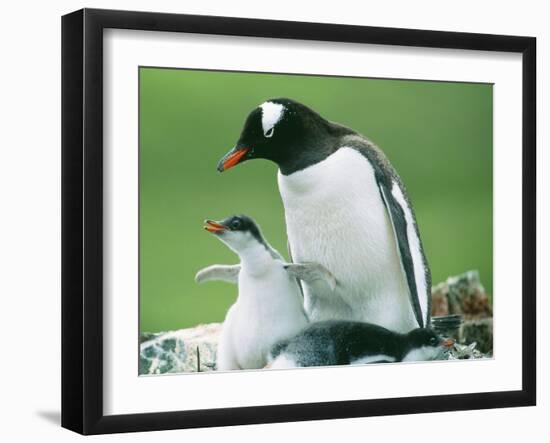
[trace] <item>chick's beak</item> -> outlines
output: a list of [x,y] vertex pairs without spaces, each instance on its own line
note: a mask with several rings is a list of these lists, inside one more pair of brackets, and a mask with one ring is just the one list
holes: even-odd
[[205,220],[205,222],[204,229],[208,231],[208,232],[215,233],[227,230],[228,228],[218,222],[211,220]]
[[231,150],[218,162],[217,169],[220,173],[234,166],[243,161],[243,160],[246,155],[250,150],[250,149],[246,147],[236,148],[236,147]]

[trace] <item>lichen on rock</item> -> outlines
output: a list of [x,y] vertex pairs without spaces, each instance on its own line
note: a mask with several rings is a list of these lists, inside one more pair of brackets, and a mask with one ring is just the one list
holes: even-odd
[[489,296],[480,281],[479,271],[471,270],[457,276],[450,277],[444,282],[437,284],[432,290],[432,315],[437,316],[454,315],[452,314],[462,315],[466,320],[489,317],[493,315]]
[[[493,342],[493,325],[491,300],[480,281],[479,271],[472,270],[460,275],[450,277],[445,281],[435,286],[432,290],[432,316],[439,316],[460,315],[464,321],[453,336],[458,342],[454,354],[455,358],[479,358],[479,356],[492,356]],[[469,348],[461,348],[464,344]]]
[[188,372],[203,372],[215,369],[217,343],[221,329],[221,323],[198,325],[197,327],[146,335],[147,339],[140,344],[139,375]]

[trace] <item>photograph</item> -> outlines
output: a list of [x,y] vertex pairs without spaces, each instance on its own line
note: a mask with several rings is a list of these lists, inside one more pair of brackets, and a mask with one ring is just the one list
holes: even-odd
[[393,78],[378,78],[173,68],[169,66],[139,66],[139,317],[138,352],[140,376],[247,370],[272,370],[354,365],[493,359],[493,282],[493,84]]
[[[299,17],[293,4],[291,19],[263,17],[235,10],[214,14],[85,8],[64,14],[61,21],[61,427],[86,435],[300,422],[348,419],[389,420],[420,420],[425,415],[537,406],[537,223],[537,64],[537,40],[524,25],[496,28],[488,13],[479,17],[477,29],[451,24],[433,29],[432,22],[411,26],[373,19],[351,24],[331,15],[317,21],[307,7]],[[433,435],[461,438],[465,432],[499,428],[501,414],[489,426],[482,411],[475,426],[424,423]]]

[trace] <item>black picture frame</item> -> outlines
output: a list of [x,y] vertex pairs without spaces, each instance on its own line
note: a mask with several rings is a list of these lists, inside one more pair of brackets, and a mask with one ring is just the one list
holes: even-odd
[[[93,434],[280,422],[524,406],[536,405],[536,103],[536,38],[509,36],[311,23],[142,12],[83,9],[64,16],[62,20],[62,426],[83,434]],[[103,87],[103,31],[108,28],[290,39],[509,52],[522,54],[523,74],[522,134],[523,172],[522,343],[522,390],[513,391],[313,403],[105,416],[103,412],[103,344],[102,340],[103,312],[102,286],[103,280]]]

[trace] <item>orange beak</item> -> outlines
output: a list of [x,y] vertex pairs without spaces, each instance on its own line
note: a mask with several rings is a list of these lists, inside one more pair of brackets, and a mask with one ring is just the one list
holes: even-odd
[[250,149],[248,148],[234,148],[225,155],[219,162],[217,168],[220,173],[236,165],[241,162]]
[[443,340],[441,344],[443,346],[441,347],[447,348],[447,349],[452,347],[455,343],[455,340],[451,338],[446,338],[448,339]]
[[227,227],[217,222],[210,220],[205,220],[205,224],[204,229],[208,231],[208,232],[215,233],[222,231],[224,231],[228,229]]

